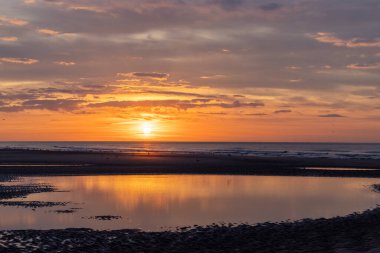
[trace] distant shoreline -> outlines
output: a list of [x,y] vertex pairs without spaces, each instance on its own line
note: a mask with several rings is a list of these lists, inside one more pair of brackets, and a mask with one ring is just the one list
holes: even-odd
[[[380,177],[380,160],[343,159],[323,158],[277,157],[268,157],[219,155],[200,153],[184,154],[165,152],[150,152],[128,153],[113,152],[53,151],[14,149],[0,149],[0,174],[45,175],[109,174],[226,174],[249,175],[314,176],[360,177]],[[339,170],[303,169],[307,167],[330,168],[351,168],[374,169],[372,170]]]
[[99,153],[106,152],[123,153],[132,154],[157,153],[175,155],[223,155],[270,158],[275,157],[317,158],[340,159],[380,160],[380,144],[374,143],[335,143],[279,142],[168,142],[146,141],[122,142],[84,142],[80,141],[70,142],[56,142],[0,142],[0,149],[15,149],[37,151],[55,151],[78,152],[95,152]]

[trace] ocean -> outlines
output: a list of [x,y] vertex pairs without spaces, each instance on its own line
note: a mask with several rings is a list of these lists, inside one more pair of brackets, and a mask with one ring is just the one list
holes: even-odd
[[159,152],[182,153],[198,153],[217,154],[247,156],[278,157],[304,157],[327,158],[354,159],[380,159],[380,143],[276,143],[254,142],[0,142],[0,149],[26,149],[41,150],[64,151],[86,151],[109,152],[121,152],[125,153],[134,152]]

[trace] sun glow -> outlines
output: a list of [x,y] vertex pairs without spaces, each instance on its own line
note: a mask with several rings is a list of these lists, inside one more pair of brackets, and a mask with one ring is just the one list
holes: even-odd
[[153,130],[153,126],[152,123],[148,122],[145,122],[141,124],[141,129],[144,136],[149,136],[151,135]]

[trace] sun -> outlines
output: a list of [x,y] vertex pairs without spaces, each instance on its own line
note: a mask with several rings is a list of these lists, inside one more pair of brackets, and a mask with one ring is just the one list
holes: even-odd
[[144,136],[148,136],[151,135],[151,134],[153,130],[153,125],[149,122],[145,122],[141,124],[141,130]]

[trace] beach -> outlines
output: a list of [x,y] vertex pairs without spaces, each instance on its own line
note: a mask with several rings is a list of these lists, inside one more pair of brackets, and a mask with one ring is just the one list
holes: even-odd
[[[97,230],[85,228],[36,230],[9,230],[0,232],[0,252],[208,252],[345,252],[349,253],[372,252],[380,248],[379,232],[380,224],[380,208],[375,208],[359,213],[353,213],[343,217],[312,219],[305,219],[297,221],[271,222],[252,224],[225,223],[202,226],[196,225],[184,227],[178,227],[174,230],[152,232],[135,229],[111,230]],[[3,182],[15,180],[19,177],[75,175],[135,175],[140,174],[167,175],[171,174],[228,175],[255,175],[333,177],[351,177],[376,178],[380,177],[380,162],[376,160],[367,160],[283,157],[271,158],[207,154],[174,154],[169,152],[141,153],[50,151],[3,149],[0,153],[0,171]],[[3,186],[0,196],[3,206],[16,204],[7,200],[25,196],[36,193],[47,193],[61,190],[48,185],[25,185],[21,187]],[[21,208],[39,208],[49,206],[64,206],[68,203],[60,202],[20,202],[16,203]],[[118,216],[89,217],[105,220],[119,219]],[[74,208],[60,211],[64,213],[75,212]],[[378,191],[375,186],[372,191]]]
[[306,253],[310,252],[371,253],[380,251],[379,228],[379,210],[374,210],[361,215],[325,220],[319,220],[301,221],[296,223],[266,224],[261,224],[254,226],[241,225],[233,227],[225,226],[212,226],[201,228],[184,229],[184,231],[155,233],[132,230],[98,231],[87,229],[36,230],[0,231],[0,252],[285,252]]
[[379,230],[380,226],[380,210],[376,209],[359,214],[353,214],[346,217],[340,217],[329,219],[305,220],[292,223],[287,222],[279,223],[264,223],[253,226],[228,224],[224,225],[212,225],[205,227],[188,227],[180,228],[176,231],[156,232],[148,232],[132,230],[97,231],[88,229],[36,230],[0,231],[0,252],[261,252],[291,252],[298,253],[321,252],[327,253],[331,252],[342,253],[374,253],[380,250]]
[[[150,152],[126,153],[116,152],[62,151],[7,149],[1,149],[0,154],[0,174],[20,174],[24,175],[47,174],[51,175],[58,174],[74,175],[83,174],[169,174],[233,174],[268,175],[341,176],[364,177],[380,177],[380,163],[378,159],[345,159],[323,158],[293,157],[265,157],[234,155],[227,155],[200,153],[181,154],[170,152]],[[372,170],[325,170],[317,168],[330,168],[343,168],[374,169]],[[309,167],[313,169],[304,170]]]

